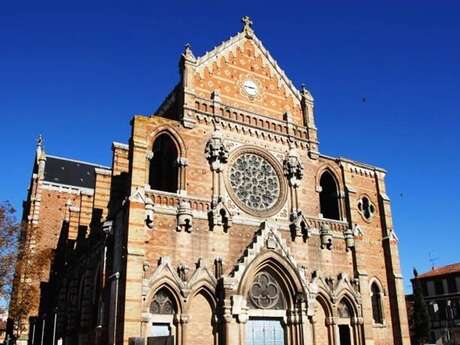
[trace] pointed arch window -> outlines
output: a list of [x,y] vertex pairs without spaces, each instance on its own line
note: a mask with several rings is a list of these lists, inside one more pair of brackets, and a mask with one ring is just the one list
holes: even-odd
[[338,187],[336,182],[333,176],[329,171],[325,171],[322,175],[320,179],[320,211],[324,218],[332,219],[336,220],[340,220],[339,202],[338,193]]
[[149,325],[147,331],[147,336],[148,342],[159,343],[174,344],[174,341],[176,333],[176,327],[175,323],[177,319],[176,315],[178,310],[173,296],[167,288],[163,287],[155,294],[150,304],[149,310],[151,315]]
[[178,163],[178,152],[177,147],[169,135],[165,134],[162,134],[157,137],[153,145],[152,153],[152,157],[150,161],[149,184],[151,189],[176,193],[178,189],[178,172],[179,168]]
[[372,306],[373,320],[375,324],[383,324],[382,300],[381,296],[382,294],[381,290],[377,283],[373,282],[371,286],[371,300]]
[[246,345],[286,345],[286,326],[283,322],[283,316],[285,316],[286,302],[282,288],[272,273],[268,271],[262,271],[255,276],[248,294],[248,305],[251,310],[251,316],[246,325]]

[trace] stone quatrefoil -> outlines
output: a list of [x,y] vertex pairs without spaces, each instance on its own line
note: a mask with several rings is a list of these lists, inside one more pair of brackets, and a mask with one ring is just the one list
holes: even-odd
[[270,275],[266,273],[260,273],[254,281],[250,291],[250,297],[254,305],[259,308],[264,309],[271,309],[275,307],[278,303],[280,296],[278,284],[274,281]]

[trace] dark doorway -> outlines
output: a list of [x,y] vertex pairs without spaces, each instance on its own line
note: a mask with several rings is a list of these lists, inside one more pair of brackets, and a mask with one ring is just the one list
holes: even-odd
[[339,325],[340,344],[341,345],[351,345],[350,328],[348,325]]
[[147,345],[173,345],[174,343],[174,337],[172,336],[161,336],[157,337],[148,337],[147,340]]

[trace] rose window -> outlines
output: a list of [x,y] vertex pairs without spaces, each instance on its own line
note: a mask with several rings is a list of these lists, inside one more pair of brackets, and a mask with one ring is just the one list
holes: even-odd
[[278,200],[280,195],[280,182],[277,174],[273,166],[262,156],[252,153],[244,153],[238,157],[230,168],[229,175],[230,185],[238,199],[245,205],[251,209],[258,211],[263,211],[272,208]]

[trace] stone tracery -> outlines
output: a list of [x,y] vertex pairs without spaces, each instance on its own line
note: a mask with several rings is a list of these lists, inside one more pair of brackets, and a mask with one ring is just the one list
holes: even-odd
[[283,309],[283,303],[281,295],[281,290],[278,283],[276,281],[268,272],[260,272],[256,277],[249,292],[250,301],[253,306],[260,309]]
[[258,155],[251,153],[245,153],[236,159],[233,165],[230,169],[229,177],[231,186],[239,199],[247,206],[256,210],[265,210],[272,207],[278,200],[280,193],[280,182],[273,166],[264,158]]

